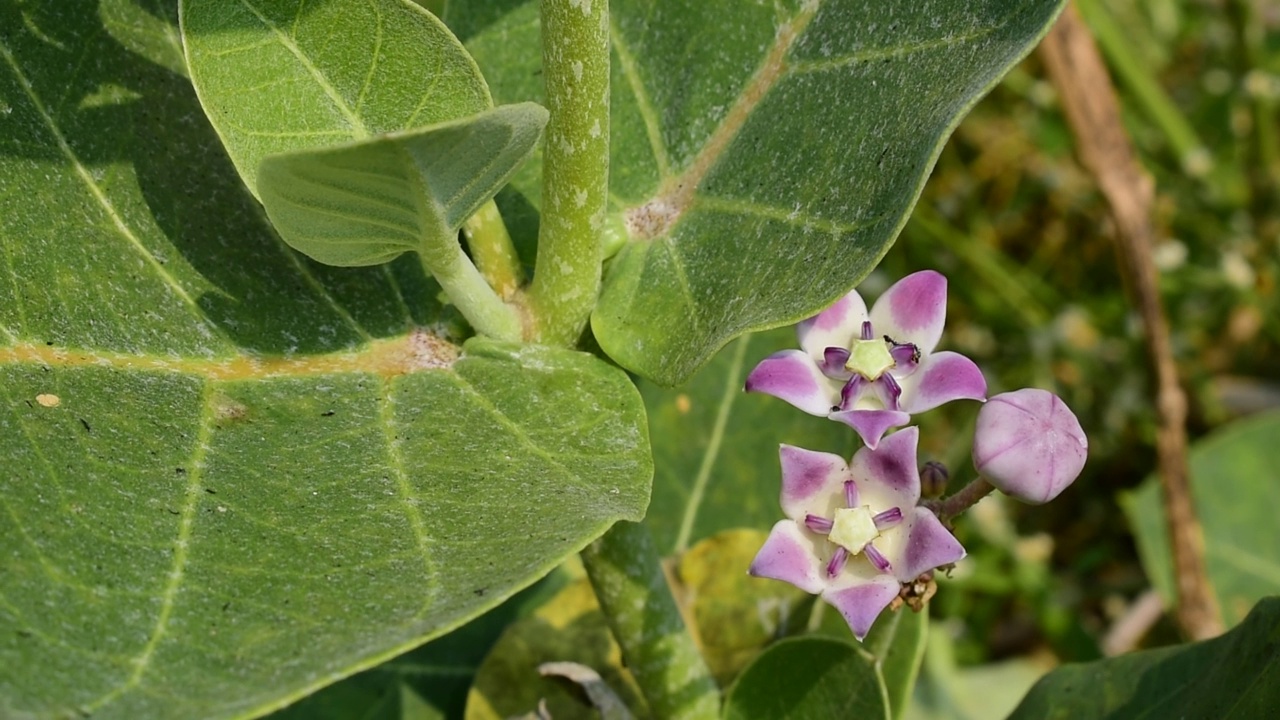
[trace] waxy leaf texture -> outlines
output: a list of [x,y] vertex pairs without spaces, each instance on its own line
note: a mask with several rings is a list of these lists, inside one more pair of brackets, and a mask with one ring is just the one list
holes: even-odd
[[[177,39],[173,4],[103,0],[33,4],[0,0],[0,669],[0,717],[247,717],[261,714],[457,627],[528,585],[622,518],[639,520],[647,506],[652,469],[641,397],[623,372],[584,353],[459,339],[457,318],[413,254],[374,268],[332,268],[309,261],[280,242],[207,121],[189,80],[163,60]],[[114,18],[148,16],[148,23],[103,25],[97,8]],[[330,36],[348,38],[347,18],[333,17]],[[307,2],[313,21],[334,3]]]
[[[616,0],[610,5],[613,52],[610,190],[614,224],[625,229],[628,241],[608,266],[601,300],[591,324],[603,350],[625,367],[667,386],[682,383],[730,340],[744,332],[793,323],[821,310],[857,284],[883,256],[901,229],[944,142],[965,112],[1035,45],[1062,6],[1061,0],[932,0],[782,0],[770,3],[735,0]],[[542,98],[536,1],[520,7],[466,40],[499,103]],[[538,203],[536,162],[515,181],[532,203]]]

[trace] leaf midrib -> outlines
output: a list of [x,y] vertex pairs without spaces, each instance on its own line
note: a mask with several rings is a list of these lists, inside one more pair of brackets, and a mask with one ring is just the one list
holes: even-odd
[[[152,354],[132,354],[103,350],[70,348],[40,344],[18,344],[0,348],[0,365],[35,365],[43,367],[105,367],[119,370],[168,372],[218,381],[243,381],[351,373],[360,373],[392,378],[412,372],[449,368],[457,358],[457,347],[422,330],[416,330],[403,336],[370,341],[359,349],[301,357],[238,354],[213,358],[181,358]],[[423,343],[434,346],[423,350]]]

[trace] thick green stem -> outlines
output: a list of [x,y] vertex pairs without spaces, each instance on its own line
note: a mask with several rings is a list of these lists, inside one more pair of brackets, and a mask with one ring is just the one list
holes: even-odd
[[616,524],[602,537],[582,552],[583,562],[600,604],[623,653],[625,664],[631,670],[647,701],[652,717],[694,720],[717,718],[719,710],[718,690],[707,666],[685,626],[665,578],[653,539],[644,525],[622,521]]
[[503,300],[510,300],[523,282],[523,273],[512,241],[495,202],[490,200],[465,222],[462,229],[478,271]]
[[455,235],[430,233],[420,252],[423,264],[439,283],[449,299],[478,333],[498,340],[519,341],[522,335],[521,323],[514,308],[505,304],[489,285],[467,256]]
[[608,0],[541,0],[543,68],[550,119],[545,134],[543,183],[538,251],[529,304],[533,315],[535,340],[553,344],[574,345],[584,329],[599,292],[602,259],[601,234],[607,200],[609,169],[609,65]]

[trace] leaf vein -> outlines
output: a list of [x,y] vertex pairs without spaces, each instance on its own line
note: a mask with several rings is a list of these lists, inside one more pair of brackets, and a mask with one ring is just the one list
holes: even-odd
[[[424,519],[418,507],[418,499],[404,466],[403,456],[400,449],[401,441],[395,430],[395,401],[392,395],[392,382],[383,381],[379,401],[380,423],[389,463],[404,510],[420,552],[425,578],[433,578],[436,574],[431,551],[431,539]],[[426,612],[431,606],[439,592],[439,584],[427,582],[420,612]]]
[[114,228],[142,258],[152,271],[204,322],[205,318],[193,299],[146,248],[125,222],[123,218],[73,150],[23,72],[7,46],[0,42],[0,54],[12,70],[24,92],[52,135],[59,149],[88,190],[110,219]]
[[751,335],[747,334],[737,340],[725,379],[724,388],[708,443],[693,483],[685,508],[673,550],[677,554],[684,552],[688,547],[694,524],[713,470],[718,458],[731,410],[738,396],[742,394],[742,372]]
[[155,651],[166,634],[177,596],[182,586],[189,555],[189,547],[195,521],[196,508],[200,501],[202,481],[216,413],[211,385],[206,383],[202,396],[201,413],[193,451],[188,462],[187,483],[183,505],[180,511],[176,538],[173,544],[173,559],[160,600],[160,609],[148,640],[140,653],[130,661],[134,669],[122,684],[86,706],[90,712],[110,703],[139,685],[148,669]]
[[954,35],[910,44],[870,49],[844,56],[791,63],[786,70],[786,75],[798,75],[835,70],[859,63],[902,57],[921,52],[971,42],[982,38],[1003,27],[1003,23],[959,35]]
[[381,10],[377,3],[370,0],[365,3],[374,11],[376,18],[376,29],[374,41],[374,47],[370,61],[370,64],[357,97],[355,109],[358,113],[362,107],[368,92],[373,82],[373,78],[380,59],[385,25],[385,21],[382,15]]
[[660,181],[665,180],[671,175],[670,156],[662,137],[659,119],[640,74],[635,58],[614,19],[610,15],[610,36],[624,77],[632,94],[636,100],[639,112],[643,121],[652,153],[658,166]]
[[[339,112],[346,120],[357,138],[369,137],[370,133],[362,121],[328,79],[311,61],[297,44],[294,38],[284,32],[272,22],[248,0],[241,0],[242,5],[247,9],[266,27],[274,34],[280,44],[286,48],[311,75]],[[295,17],[293,32],[296,36],[298,17]],[[298,14],[302,13],[302,3],[299,3]]]

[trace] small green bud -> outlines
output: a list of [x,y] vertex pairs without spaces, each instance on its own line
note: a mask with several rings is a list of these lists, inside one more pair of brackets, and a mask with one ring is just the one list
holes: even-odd
[[928,461],[920,469],[921,495],[925,498],[939,498],[945,493],[949,478],[949,474],[946,468],[942,463],[935,461]]

